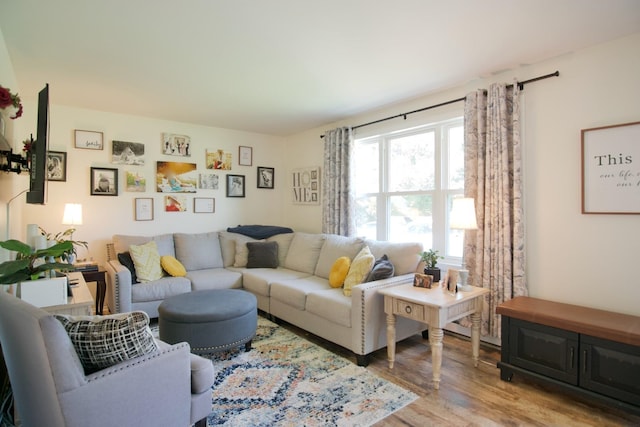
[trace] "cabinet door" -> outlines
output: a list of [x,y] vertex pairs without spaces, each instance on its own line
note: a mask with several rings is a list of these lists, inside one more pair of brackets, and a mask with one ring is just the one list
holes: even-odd
[[578,334],[560,329],[516,319],[510,319],[509,354],[509,363],[522,368],[574,385],[578,384],[577,374],[578,370],[577,364],[578,350]]
[[581,370],[580,375],[580,386],[587,389],[636,405],[640,406],[640,348],[624,344],[583,335],[580,339]]

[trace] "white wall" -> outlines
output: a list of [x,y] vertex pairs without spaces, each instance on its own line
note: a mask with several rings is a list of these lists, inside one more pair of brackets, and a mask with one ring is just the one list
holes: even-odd
[[[581,215],[580,130],[599,126],[640,121],[640,54],[640,33],[614,41],[595,46],[545,62],[512,70],[487,79],[473,81],[463,86],[308,131],[287,139],[287,164],[321,164],[322,144],[319,135],[340,125],[355,125],[461,97],[478,88],[486,88],[492,82],[512,82],[514,78],[523,80],[559,70],[560,76],[527,85],[523,93],[524,112],[525,178],[527,277],[531,296],[632,314],[640,315],[640,280],[636,271],[640,252],[640,215]],[[320,231],[321,208],[306,206],[285,211],[285,222],[296,227]],[[437,109],[417,114],[428,122],[441,113]]]
[[[24,238],[27,224],[34,223],[54,234],[69,227],[61,224],[65,202],[82,203],[84,223],[78,227],[74,239],[89,241],[90,253],[79,252],[79,258],[90,257],[103,262],[106,256],[105,244],[115,234],[151,235],[163,232],[183,232],[190,233],[223,229],[240,224],[264,224],[281,225],[285,189],[284,176],[283,144],[281,138],[245,132],[74,108],[55,105],[55,84],[51,84],[50,95],[51,102],[49,150],[67,152],[67,182],[48,182],[48,199],[45,205],[27,205],[23,195],[12,204],[11,238]],[[196,163],[198,172],[214,173],[219,176],[219,190],[199,190],[195,193],[186,193],[188,212],[164,212],[164,194],[156,192],[155,183],[156,164],[157,160]],[[111,164],[111,140],[145,143],[145,166],[131,166]],[[90,168],[92,167],[118,168],[119,196],[90,196]],[[168,156],[161,154],[162,132],[190,135],[193,154],[189,157]],[[104,131],[104,150],[78,149],[74,147],[74,129]],[[233,166],[231,171],[205,170],[205,152],[222,149],[233,154]],[[154,221],[134,221],[134,200],[137,196],[154,198]],[[245,198],[226,198],[225,179],[226,174],[245,175]],[[15,123],[16,134],[27,135],[34,130],[36,122],[35,102],[28,102],[26,115]],[[140,171],[147,180],[146,193],[125,192],[125,171]],[[257,189],[256,166],[275,167],[275,189]],[[193,213],[193,197],[215,197],[215,214]],[[238,149],[240,145],[253,147],[253,166],[238,166]],[[12,178],[14,193],[28,186],[26,173]],[[22,145],[17,138],[13,146]]]

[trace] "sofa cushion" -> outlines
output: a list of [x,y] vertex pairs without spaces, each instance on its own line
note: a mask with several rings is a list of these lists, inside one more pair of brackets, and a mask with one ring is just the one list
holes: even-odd
[[350,257],[342,256],[337,259],[331,269],[329,276],[329,285],[333,288],[339,288],[343,286],[344,282],[349,270],[351,263]]
[[209,232],[205,233],[188,234],[178,233],[174,234],[176,258],[184,265],[187,271],[215,268],[222,268],[223,264],[219,239],[217,232]]
[[127,313],[122,313],[106,316],[74,316],[54,315],[62,323],[70,338],[86,373],[94,372],[127,360],[155,352],[158,348],[149,327],[149,316],[140,310]]
[[288,254],[289,248],[292,240],[295,235],[294,233],[287,233],[283,234],[279,234],[271,237],[265,240],[270,242],[273,241],[278,243],[278,266],[284,266],[287,254]]
[[312,234],[296,232],[291,242],[287,256],[285,260],[284,267],[294,270],[304,272],[310,274],[314,274],[321,249],[325,239],[325,235],[321,234]]
[[132,303],[148,302],[153,301],[159,301],[169,297],[191,291],[191,283],[189,279],[185,277],[178,277],[166,276],[158,280],[152,282],[142,283],[131,288],[131,299]]
[[332,267],[337,258],[345,256],[352,260],[358,253],[362,249],[364,241],[360,238],[340,236],[340,235],[329,234],[325,236],[325,240],[321,248],[314,274],[319,277],[328,278]]
[[306,300],[306,305],[305,310],[309,312],[317,315],[323,318],[346,327],[351,327],[351,299],[345,295],[341,289],[324,289],[326,290],[313,291],[308,294]]
[[130,271],[132,280],[132,284],[139,283],[135,271],[135,267],[129,251],[121,253],[118,253],[117,256],[119,262]]
[[393,264],[389,261],[386,254],[380,258],[376,259],[376,260],[371,270],[367,276],[364,282],[369,282],[388,278],[393,277],[394,273],[394,268]]
[[242,283],[243,288],[257,295],[270,296],[270,284],[275,281],[279,281],[309,277],[309,274],[284,268],[278,268],[276,269],[261,269],[245,270],[242,275]]
[[113,236],[114,249],[116,253],[128,252],[130,245],[140,245],[148,242],[152,240],[156,242],[158,249],[159,255],[168,255],[175,256],[173,234],[161,234],[163,235],[151,236],[116,235]]
[[363,283],[366,277],[370,271],[375,261],[375,257],[371,253],[369,247],[365,245],[356,256],[352,262],[347,276],[344,282],[344,295],[351,296],[351,288],[359,284]]
[[247,242],[246,245],[248,249],[247,268],[278,268],[278,246],[277,242]]
[[401,275],[416,272],[420,259],[420,254],[423,249],[422,244],[418,243],[393,243],[366,239],[365,242],[369,247],[375,258],[379,258],[386,254],[389,260],[394,266],[394,275],[398,276]]
[[275,281],[271,283],[270,292],[270,297],[281,302],[286,304],[299,310],[304,310],[306,305],[306,298],[309,293],[313,291],[325,290],[330,289],[327,279],[320,278],[316,276],[309,276],[304,278],[289,280]]
[[238,234],[235,240],[235,246],[234,267],[243,268],[247,266],[248,258],[249,250],[248,252],[247,242],[253,242],[260,241],[255,239],[245,236]]
[[222,268],[216,268],[214,269],[196,270],[187,272],[187,277],[191,282],[191,290],[223,289],[236,288],[242,287],[242,273]]
[[186,270],[183,264],[174,257],[167,255],[165,255],[160,257],[161,266],[165,272],[167,272],[170,276],[177,277],[184,277],[186,274]]
[[141,245],[130,245],[129,250],[135,267],[137,279],[141,282],[147,282],[157,280],[163,277],[163,273],[160,261],[160,257],[155,240],[154,242],[153,240]]

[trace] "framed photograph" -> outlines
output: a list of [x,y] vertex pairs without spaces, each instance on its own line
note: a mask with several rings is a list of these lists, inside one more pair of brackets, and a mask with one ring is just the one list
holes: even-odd
[[119,141],[114,140],[112,143],[112,163],[119,164],[143,166],[145,163],[145,147],[142,143]]
[[82,130],[75,130],[75,148],[86,149],[99,150],[103,150],[103,133],[101,132]]
[[162,153],[166,155],[180,156],[187,157],[191,156],[190,137],[185,135],[180,135],[168,133],[163,133],[162,149]]
[[219,185],[219,176],[216,174],[203,173],[199,174],[198,189],[208,189],[213,190],[218,189]]
[[628,123],[581,130],[582,172],[582,214],[640,214],[640,122]]
[[154,219],[154,209],[153,198],[135,198],[135,221],[150,221]]
[[239,156],[238,161],[239,165],[244,166],[251,166],[252,164],[252,147],[244,146],[239,146]]
[[91,167],[91,195],[110,196],[118,196],[118,169],[106,168]]
[[215,198],[199,198],[194,198],[194,202],[193,213],[214,213],[215,209]]
[[205,161],[206,167],[207,169],[224,170],[232,170],[232,153],[219,149],[215,151],[206,150],[205,155],[206,156]]
[[458,270],[453,269],[449,269],[447,273],[445,283],[447,291],[452,294],[456,294],[457,290],[458,274]]
[[226,197],[245,197],[245,175],[226,175]]
[[413,285],[414,287],[429,288],[429,290],[432,286],[433,281],[433,277],[434,276],[425,274],[419,273],[415,273]]
[[158,161],[156,171],[156,184],[157,192],[172,193],[193,193],[197,191],[198,175],[196,172],[197,165],[193,163],[170,162]]
[[146,192],[146,179],[142,173],[138,171],[125,171],[125,176],[126,180],[125,187],[125,191],[130,192]]
[[164,200],[165,204],[165,212],[187,212],[187,203],[186,196],[182,195],[167,195]]
[[66,182],[67,157],[67,152],[48,151],[46,160],[47,170],[46,169],[47,174],[46,179],[49,181],[59,181]]
[[257,188],[261,188],[272,189],[274,188],[274,168],[266,167],[257,167]]

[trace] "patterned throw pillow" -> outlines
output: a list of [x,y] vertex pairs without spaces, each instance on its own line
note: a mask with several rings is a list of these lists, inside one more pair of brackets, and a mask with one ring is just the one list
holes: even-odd
[[363,283],[375,262],[375,258],[372,254],[368,246],[364,246],[352,262],[348,273],[344,283],[344,296],[351,296],[353,286]]
[[182,277],[186,276],[186,269],[184,265],[174,257],[169,255],[165,255],[160,258],[161,265],[164,271],[165,271],[170,275],[174,277]]
[[163,277],[162,268],[160,262],[160,256],[155,241],[150,241],[142,245],[131,245],[129,249],[135,268],[137,277],[140,282],[148,282],[157,280]]
[[351,258],[344,256],[340,257],[336,260],[331,268],[329,275],[329,283],[332,288],[339,288],[343,286],[346,277],[349,271],[351,263]]
[[86,374],[94,372],[127,360],[158,351],[157,345],[149,327],[149,316],[140,310],[127,313],[122,313],[106,316],[76,316],[54,315],[62,323],[70,338]]

